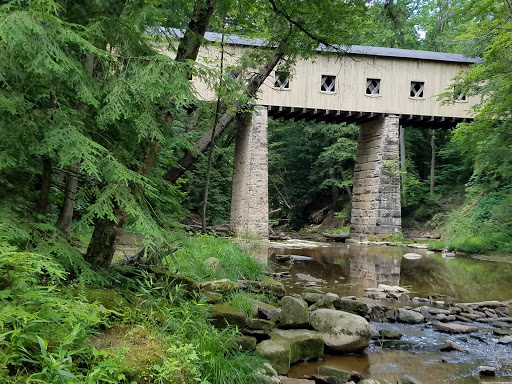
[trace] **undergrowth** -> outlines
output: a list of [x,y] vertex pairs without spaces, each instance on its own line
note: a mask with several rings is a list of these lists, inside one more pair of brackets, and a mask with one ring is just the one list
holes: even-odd
[[[197,293],[184,291],[183,287],[172,284],[172,276],[138,268],[116,267],[100,277],[102,287],[86,285],[79,275],[72,280],[66,269],[56,258],[38,253],[20,252],[8,244],[5,238],[0,239],[0,382],[7,384],[36,383],[105,383],[214,384],[261,383],[256,373],[263,365],[263,360],[250,352],[241,352],[232,339],[242,336],[233,328],[218,330],[211,325],[209,319],[209,307]],[[181,238],[182,247],[169,261],[171,267],[196,277],[204,277],[211,273],[219,277],[258,278],[263,276],[263,267],[235,245],[224,239],[201,236],[197,238]],[[213,272],[202,265],[202,261],[212,255],[220,259],[226,271]]]

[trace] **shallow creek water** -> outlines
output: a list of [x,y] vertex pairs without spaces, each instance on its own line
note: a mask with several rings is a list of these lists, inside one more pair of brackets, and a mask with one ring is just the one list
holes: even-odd
[[[270,262],[274,264],[274,272],[289,272],[290,277],[283,280],[288,293],[300,293],[307,285],[344,296],[365,297],[365,288],[374,288],[380,284],[397,285],[410,288],[413,292],[410,297],[432,297],[438,300],[461,302],[472,302],[488,300],[498,300],[503,301],[512,299],[512,264],[477,260],[460,257],[445,260],[440,253],[427,255],[426,250],[403,247],[375,246],[370,245],[314,243],[294,241],[285,243],[271,243],[269,250]],[[492,327],[486,324],[475,323],[479,328],[479,333],[468,335],[449,335],[435,331],[428,325],[412,325],[384,323],[374,323],[378,329],[393,329],[402,333],[404,344],[399,348],[384,348],[375,340],[362,355],[335,356],[326,354],[321,362],[298,363],[292,366],[289,376],[298,378],[313,374],[319,365],[328,365],[351,371],[355,370],[367,377],[396,382],[406,372],[425,384],[448,383],[462,384],[492,382],[512,382],[512,345],[497,344],[497,337],[492,335]],[[470,352],[439,352],[439,346],[447,339],[454,341]],[[481,365],[489,365],[497,368],[497,376],[493,378],[479,378],[475,369]],[[279,254],[306,256],[313,259],[283,263],[275,263],[275,256]],[[405,303],[388,301],[380,303],[389,306],[417,306],[425,304],[413,301]],[[418,253],[424,257],[416,260],[410,260],[402,257],[407,252]]]

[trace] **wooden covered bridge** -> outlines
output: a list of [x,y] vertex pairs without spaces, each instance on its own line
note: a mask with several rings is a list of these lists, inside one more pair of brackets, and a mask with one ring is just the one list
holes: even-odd
[[[401,231],[400,187],[397,167],[399,156],[399,127],[449,128],[472,118],[471,109],[476,101],[461,93],[453,104],[443,104],[437,96],[448,90],[453,78],[478,60],[455,54],[378,47],[350,46],[342,56],[319,47],[315,57],[307,60],[298,60],[291,71],[275,71],[268,77],[258,93],[258,105],[254,110],[251,123],[237,131],[230,226],[237,233],[249,232],[264,236],[268,234],[268,160],[267,140],[268,118],[313,121],[329,123],[357,123],[360,129],[354,173],[351,221],[351,237],[359,237],[368,234],[383,234]],[[261,41],[229,35],[224,37],[228,70],[246,49],[263,45]],[[220,61],[220,48],[213,44],[202,48],[198,61],[206,64]],[[196,82],[195,86],[201,98],[212,99],[215,95],[204,83]],[[212,42],[221,42],[221,34],[207,33],[204,38]],[[227,74],[235,79],[244,75],[231,69]]]

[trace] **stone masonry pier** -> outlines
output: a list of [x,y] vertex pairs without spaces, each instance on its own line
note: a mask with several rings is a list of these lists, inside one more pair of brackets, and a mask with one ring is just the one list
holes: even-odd
[[267,108],[262,106],[256,106],[249,121],[237,120],[234,162],[230,228],[237,235],[247,234],[268,237],[269,212],[268,203],[268,121]]
[[389,115],[367,123],[360,126],[355,168],[354,169],[352,206],[351,219],[351,237],[357,240],[365,240],[366,234],[388,234],[401,231],[401,220],[400,187],[398,170],[399,148],[399,116]]

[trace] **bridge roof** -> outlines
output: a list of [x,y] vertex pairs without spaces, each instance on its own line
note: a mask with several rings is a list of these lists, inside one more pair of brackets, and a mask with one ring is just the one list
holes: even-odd
[[[470,64],[483,62],[481,58],[473,58],[460,54],[405,49],[355,45],[349,46],[340,46],[339,51],[332,47],[326,47],[321,45],[316,50],[319,52],[326,52],[331,53],[340,52],[355,55],[389,57],[419,60],[462,63]],[[245,46],[261,47],[269,45],[264,40],[253,38],[247,38],[231,34],[224,36],[224,40],[227,44]],[[183,31],[178,29],[172,28],[167,29],[161,28],[158,33],[178,38],[183,38]],[[214,42],[222,42],[222,34],[213,32],[206,32],[204,37],[207,41]]]

